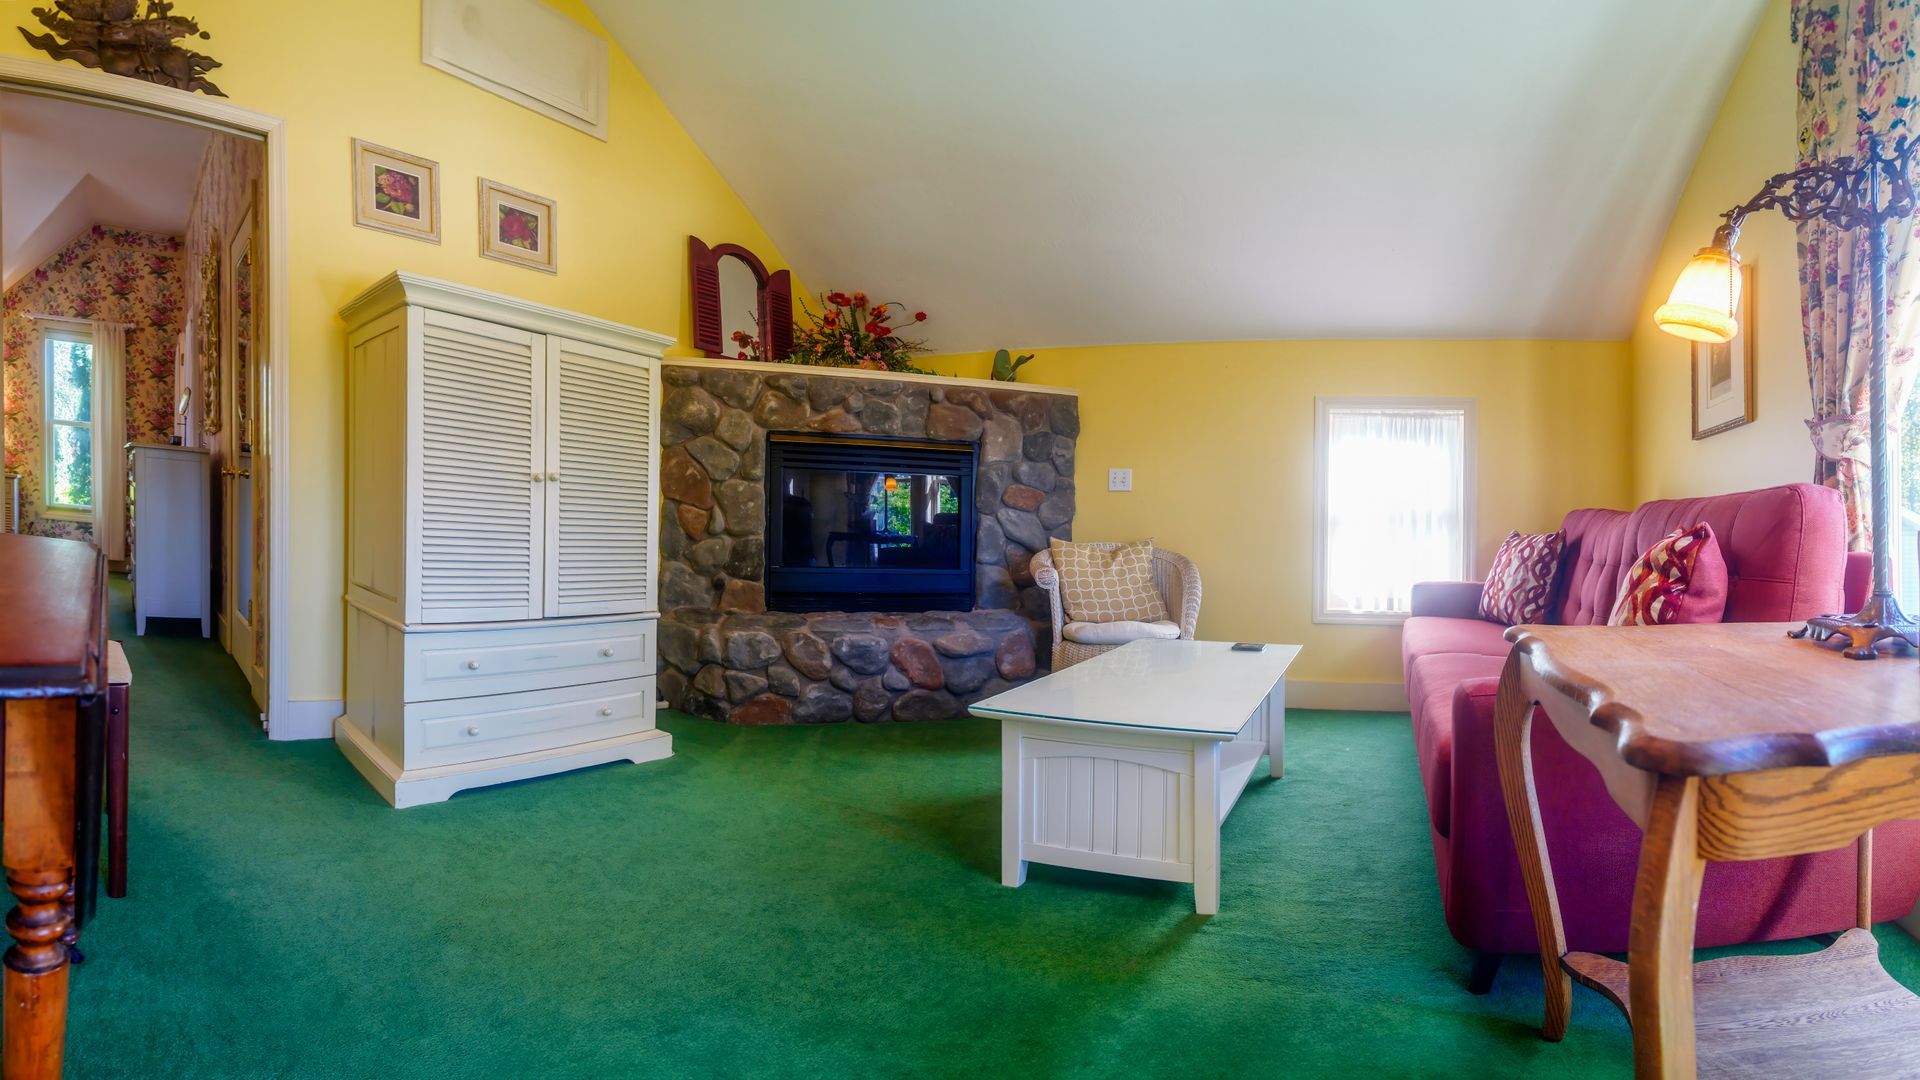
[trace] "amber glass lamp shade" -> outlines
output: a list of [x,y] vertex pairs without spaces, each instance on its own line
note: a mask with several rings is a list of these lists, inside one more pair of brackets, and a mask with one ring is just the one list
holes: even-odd
[[1725,248],[1711,245],[1700,250],[1685,267],[1674,286],[1667,303],[1655,312],[1655,324],[1664,332],[1693,341],[1720,343],[1731,340],[1738,328],[1735,317],[1741,284],[1738,255]]

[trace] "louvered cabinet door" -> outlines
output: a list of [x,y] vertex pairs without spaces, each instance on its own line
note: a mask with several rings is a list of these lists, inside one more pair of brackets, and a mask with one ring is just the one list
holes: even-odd
[[549,406],[547,438],[549,532],[545,573],[545,613],[547,617],[640,613],[653,610],[653,526],[654,482],[653,437],[657,414],[654,360],[601,347],[550,336],[547,347],[547,391]]
[[421,354],[413,390],[413,457],[418,471],[409,529],[414,588],[409,607],[409,622],[434,623],[528,619],[541,617],[544,540],[544,336],[438,311],[417,311]]

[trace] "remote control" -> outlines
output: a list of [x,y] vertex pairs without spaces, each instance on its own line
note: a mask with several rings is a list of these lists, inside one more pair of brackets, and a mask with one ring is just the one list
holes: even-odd
[[1254,652],[1262,652],[1266,647],[1265,643],[1245,642],[1240,642],[1231,645],[1231,651]]

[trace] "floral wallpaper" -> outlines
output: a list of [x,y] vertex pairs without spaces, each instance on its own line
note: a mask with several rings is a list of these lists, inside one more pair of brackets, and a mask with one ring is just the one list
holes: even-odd
[[36,328],[28,313],[127,322],[125,369],[126,441],[165,441],[174,432],[174,352],[185,318],[181,238],[95,225],[5,291],[0,335],[5,417],[4,467],[21,476],[21,531],[75,539],[91,539],[89,523],[42,518],[40,511],[42,432],[41,366],[35,352]]

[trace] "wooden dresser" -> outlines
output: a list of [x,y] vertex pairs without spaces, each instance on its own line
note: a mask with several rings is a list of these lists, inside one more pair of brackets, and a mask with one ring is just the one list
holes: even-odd
[[[0,1074],[12,1080],[59,1076],[63,1065],[70,946],[92,907],[100,825],[101,745],[108,682],[105,556],[88,543],[22,535],[0,535],[0,686],[0,709],[4,710],[4,786],[0,856],[16,905],[6,921],[14,945],[6,952],[0,1023]],[[95,807],[95,813],[76,815],[76,807]]]
[[608,322],[412,275],[395,273],[348,305],[348,513],[347,712],[335,725],[337,744],[373,786],[397,808],[446,799],[456,791],[619,760],[648,761],[670,755],[671,737],[655,728],[655,441],[660,353],[670,339]]

